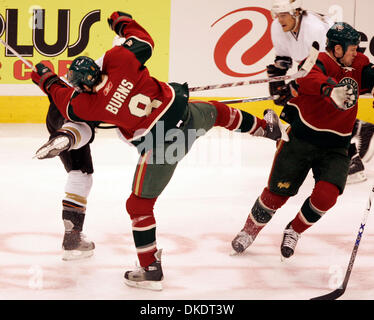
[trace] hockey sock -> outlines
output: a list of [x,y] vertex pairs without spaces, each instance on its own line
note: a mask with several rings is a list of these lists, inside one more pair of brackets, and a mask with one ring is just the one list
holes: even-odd
[[62,217],[64,224],[65,228],[65,232],[74,232],[72,231],[80,232],[82,231],[85,217],[85,213],[86,209],[85,206],[79,205],[75,203],[68,201],[64,199],[62,202],[63,206]]
[[252,135],[259,128],[266,129],[266,121],[250,114],[244,111],[230,107],[225,104],[218,101],[210,101],[216,108],[217,112],[217,116],[215,126],[223,127],[229,130],[243,132],[248,132]]
[[126,203],[126,208],[132,221],[132,225],[133,237],[139,261],[140,265],[143,267],[147,267],[156,260],[154,255],[157,251],[156,238],[156,223],[153,212],[154,205],[157,198],[153,198],[149,199],[145,198],[141,198],[132,193]]
[[276,211],[279,208],[288,200],[288,197],[278,195],[272,192],[266,187],[263,191],[261,195],[256,201],[247,219],[244,229],[249,234],[252,230],[257,233],[269,222]]
[[67,182],[65,188],[65,196],[62,202],[63,208],[62,216],[64,223],[66,231],[74,231],[81,232],[83,228],[84,219],[86,210],[87,198],[90,192],[92,185],[92,174],[83,173],[79,170],[73,170],[69,172]]
[[328,182],[323,181],[319,181],[315,186],[311,196],[305,200],[305,201],[297,215],[291,223],[292,227],[297,233],[301,233],[312,226],[315,223],[331,208],[333,207],[336,202],[339,195],[339,189],[334,185]]

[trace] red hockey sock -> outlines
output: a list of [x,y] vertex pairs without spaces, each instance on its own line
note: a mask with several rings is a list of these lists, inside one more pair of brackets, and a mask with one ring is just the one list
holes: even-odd
[[301,209],[297,215],[294,219],[291,224],[293,229],[298,233],[302,233],[309,228],[321,218],[328,210],[334,206],[336,202],[339,195],[339,189],[335,185],[325,181],[320,181],[316,183],[316,184],[311,196],[305,201]]
[[216,107],[217,112],[217,116],[216,121],[214,125],[226,128],[229,130],[235,130],[239,128],[241,124],[242,120],[242,114],[240,110],[238,109],[232,108],[223,103],[222,103],[218,101],[208,101]]
[[150,199],[137,197],[133,192],[126,203],[126,208],[132,220],[132,226],[133,236],[135,244],[140,265],[143,267],[147,267],[156,260],[154,255],[157,250],[156,241],[156,223],[153,212],[154,205],[157,198]]

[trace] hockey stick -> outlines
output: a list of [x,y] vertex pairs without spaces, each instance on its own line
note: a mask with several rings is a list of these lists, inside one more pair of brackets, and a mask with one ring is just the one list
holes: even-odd
[[334,300],[342,296],[346,290],[355,259],[361,239],[371,207],[372,202],[374,197],[374,187],[373,185],[367,204],[360,226],[350,259],[346,272],[343,282],[341,286],[335,290],[327,294],[310,299],[312,300]]
[[293,80],[298,78],[305,77],[310,71],[314,65],[317,59],[319,52],[319,44],[315,41],[313,44],[309,54],[299,71],[292,75],[279,76],[262,79],[257,79],[253,80],[243,81],[232,83],[228,83],[215,85],[211,85],[196,87],[189,88],[190,92],[210,90],[248,85],[266,83],[278,81],[289,80]]
[[26,60],[15,50],[5,42],[1,39],[0,38],[0,43],[6,47],[9,50],[16,56],[26,65],[30,68],[35,72],[37,72],[36,71],[35,67]]
[[219,102],[225,103],[228,104],[241,103],[252,102],[263,101],[274,100],[278,98],[278,96],[269,96],[265,97],[249,98],[234,99],[230,100],[220,100]]

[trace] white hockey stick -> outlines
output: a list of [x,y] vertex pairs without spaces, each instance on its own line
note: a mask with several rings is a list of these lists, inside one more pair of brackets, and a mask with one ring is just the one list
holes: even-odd
[[248,85],[266,83],[287,80],[294,80],[298,78],[305,77],[310,71],[314,65],[317,59],[319,52],[319,44],[315,41],[313,44],[309,54],[299,71],[292,75],[279,76],[275,77],[271,77],[263,79],[259,79],[243,81],[232,83],[219,84],[215,85],[210,85],[197,87],[193,87],[189,88],[190,92],[210,90]]
[[367,205],[365,209],[357,236],[355,242],[351,255],[349,263],[346,272],[343,282],[341,286],[335,290],[327,294],[309,299],[312,300],[334,300],[338,298],[343,295],[347,287],[351,272],[352,272],[353,266],[358,250],[358,249],[367,220],[368,216],[370,212],[372,203],[374,199],[374,186],[372,186],[368,201],[367,200]]
[[9,50],[16,56],[26,65],[30,68],[35,72],[37,71],[33,65],[31,64],[26,60],[15,50],[5,42],[1,39],[0,38],[0,43],[6,47]]
[[225,103],[228,104],[243,103],[252,102],[263,101],[274,100],[278,98],[279,96],[275,95],[277,96],[258,97],[254,98],[246,98],[227,100],[220,100],[219,102]]

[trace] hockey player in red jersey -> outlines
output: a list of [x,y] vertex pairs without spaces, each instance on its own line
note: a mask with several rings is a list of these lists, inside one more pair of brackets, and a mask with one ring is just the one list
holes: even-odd
[[293,110],[289,115],[290,124],[289,135],[289,142],[282,141],[277,149],[267,185],[254,204],[243,228],[232,242],[232,247],[237,253],[241,253],[252,244],[258,234],[271,219],[277,210],[285,204],[289,197],[296,195],[311,168],[315,181],[315,186],[310,196],[306,199],[297,215],[285,228],[281,248],[281,254],[284,259],[293,256],[298,239],[302,233],[319,220],[336,202],[338,196],[343,193],[346,182],[350,160],[348,154],[348,150],[357,112],[357,102],[359,92],[372,89],[374,84],[374,72],[368,58],[357,51],[360,40],[360,33],[346,23],[336,23],[327,31],[327,40],[326,51],[319,54],[316,64],[307,76],[296,81],[299,86],[298,96],[288,101],[288,107]]
[[[126,208],[132,221],[133,235],[141,269],[125,272],[125,280],[128,285],[156,290],[160,290],[163,277],[161,265],[161,250],[157,250],[156,237],[156,223],[153,210],[156,200],[170,180],[178,163],[190,149],[194,139],[190,140],[190,131],[198,133],[195,139],[214,126],[218,126],[276,140],[287,136],[276,114],[271,109],[261,119],[243,111],[235,109],[217,101],[188,101],[188,84],[169,83],[161,82],[151,76],[144,64],[151,56],[154,44],[149,34],[128,14],[121,12],[114,12],[108,20],[111,29],[126,40],[122,46],[112,48],[104,54],[102,73],[93,60],[87,57],[78,57],[73,61],[68,73],[68,79],[76,90],[65,85],[58,77],[42,64],[36,64],[37,71],[32,73],[32,79],[54,102],[65,118],[73,121],[102,122],[116,125],[124,138],[137,147],[140,154],[133,181],[132,192],[126,203]],[[58,148],[53,139],[44,146],[46,154],[56,155],[67,147]],[[177,152],[167,152],[171,149]]]

